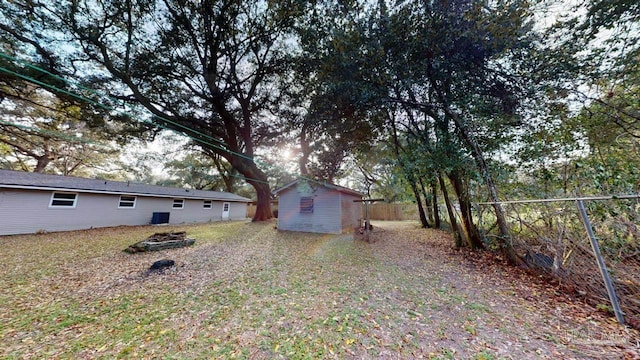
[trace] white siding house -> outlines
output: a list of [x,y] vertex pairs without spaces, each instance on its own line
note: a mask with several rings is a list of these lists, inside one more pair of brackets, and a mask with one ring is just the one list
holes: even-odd
[[135,183],[92,179],[4,170],[0,170],[0,235],[31,233],[43,231],[63,231],[123,225],[141,225],[153,223],[168,223],[173,224],[245,219],[248,199],[231,193],[162,187]]
[[308,179],[298,179],[273,192],[279,197],[278,208],[278,230],[320,233],[337,233],[350,232],[359,227],[362,214],[362,204],[354,202],[354,200],[361,200],[364,195],[356,191],[329,183],[316,181]]

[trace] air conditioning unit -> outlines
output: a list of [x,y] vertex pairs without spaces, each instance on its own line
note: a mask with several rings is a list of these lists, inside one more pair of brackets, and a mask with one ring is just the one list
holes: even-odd
[[164,224],[169,223],[170,212],[153,212],[151,223],[152,224]]

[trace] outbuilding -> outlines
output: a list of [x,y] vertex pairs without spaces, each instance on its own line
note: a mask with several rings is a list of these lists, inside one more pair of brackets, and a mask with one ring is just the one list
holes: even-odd
[[278,206],[278,229],[282,230],[318,233],[333,233],[338,234],[352,231],[360,226],[360,220],[362,216],[362,203],[353,200],[361,200],[364,195],[357,191],[330,183],[304,178],[300,178],[273,192],[279,197]]
[[249,199],[226,192],[173,188],[135,183],[5,170],[0,170],[0,235],[73,230],[125,225],[200,223],[213,221],[245,219]]

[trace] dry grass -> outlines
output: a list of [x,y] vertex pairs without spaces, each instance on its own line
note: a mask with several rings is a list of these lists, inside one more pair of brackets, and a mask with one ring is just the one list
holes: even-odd
[[[0,358],[240,358],[464,358],[487,359],[510,358],[632,358],[638,354],[638,333],[620,326],[588,306],[576,303],[545,284],[534,284],[524,275],[485,261],[475,261],[477,254],[460,255],[449,248],[451,241],[446,233],[418,229],[414,223],[380,223],[373,234],[374,243],[366,243],[344,236],[276,232],[273,225],[235,222],[162,228],[167,230],[185,230],[198,241],[193,247],[141,254],[123,254],[123,248],[157,231],[151,227],[130,227],[24,236],[1,237],[0,298]],[[162,258],[173,258],[178,266],[161,274],[146,272],[152,262]]]

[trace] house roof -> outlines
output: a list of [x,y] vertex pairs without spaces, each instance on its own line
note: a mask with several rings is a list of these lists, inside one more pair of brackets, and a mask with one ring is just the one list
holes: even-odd
[[327,188],[351,195],[360,197],[364,197],[364,194],[354,190],[341,186],[326,182],[319,181],[308,178],[299,178],[295,180],[272,192],[277,195],[285,190],[290,188],[294,186],[301,181],[311,182],[324,187]]
[[34,190],[61,191],[96,193],[119,194],[161,197],[205,199],[239,202],[249,202],[250,199],[234,194],[226,192],[174,188],[130,182],[126,182],[75,177],[7,170],[0,170],[0,188],[30,189]]

